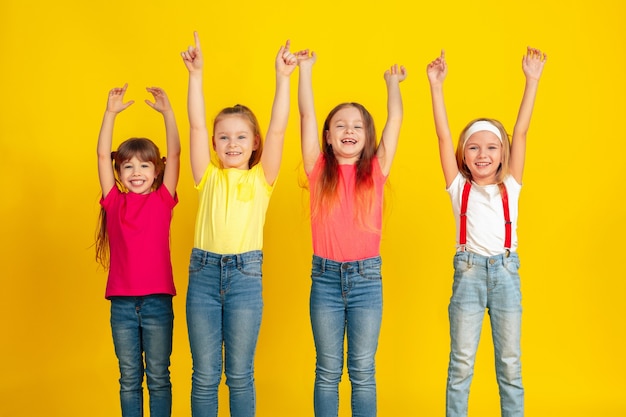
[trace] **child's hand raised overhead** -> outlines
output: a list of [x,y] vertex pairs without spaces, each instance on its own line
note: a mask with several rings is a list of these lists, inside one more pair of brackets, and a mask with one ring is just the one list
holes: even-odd
[[385,71],[384,76],[385,80],[388,82],[395,80],[399,83],[405,80],[407,76],[407,72],[405,67],[395,64],[389,68],[391,69]]
[[134,103],[134,100],[131,100],[125,103],[123,102],[125,93],[128,86],[127,82],[123,87],[119,88],[120,87],[111,89],[108,96],[107,105],[106,111],[116,114],[124,110]]
[[153,95],[155,101],[154,103],[147,99],[145,101],[149,106],[160,113],[164,113],[172,110],[172,108],[168,98],[164,90],[158,87],[147,87],[146,90]]
[[305,49],[297,52],[295,54],[297,61],[298,66],[302,68],[307,67],[311,68],[316,61],[317,57],[314,51],[309,51],[309,49]]
[[427,73],[430,84],[434,84],[443,83],[447,75],[447,64],[445,60],[445,50],[441,50],[441,55],[427,65]]
[[288,76],[294,71],[298,63],[296,56],[290,52],[290,40],[287,40],[285,45],[281,47],[276,57],[276,72],[281,75]]
[[189,46],[187,51],[182,51],[181,55],[186,66],[189,72],[201,71],[203,67],[203,57],[200,45],[199,34],[194,30],[195,47]]
[[527,47],[527,52],[524,56],[522,60],[522,68],[524,73],[527,78],[532,79],[538,80],[541,76],[543,69],[545,63],[547,59],[547,55],[539,50],[535,48]]

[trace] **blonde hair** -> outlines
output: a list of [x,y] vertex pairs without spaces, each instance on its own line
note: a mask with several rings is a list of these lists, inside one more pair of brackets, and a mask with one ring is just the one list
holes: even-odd
[[465,146],[468,138],[465,138],[467,132],[474,123],[481,121],[490,123],[500,131],[502,150],[502,160],[496,174],[496,181],[499,185],[509,173],[510,149],[510,138],[503,125],[498,120],[487,118],[479,118],[473,120],[467,124],[460,134],[456,152],[456,159],[459,170],[465,178],[471,181],[473,178],[470,170],[465,161]]
[[258,145],[256,150],[253,150],[248,164],[248,168],[251,168],[260,162],[263,149],[263,139],[258,120],[254,114],[247,106],[236,104],[236,105],[222,109],[215,118],[213,126],[213,130],[215,131],[215,127],[220,120],[227,116],[231,116],[232,115],[242,117],[250,123],[253,132],[254,138],[258,138]]

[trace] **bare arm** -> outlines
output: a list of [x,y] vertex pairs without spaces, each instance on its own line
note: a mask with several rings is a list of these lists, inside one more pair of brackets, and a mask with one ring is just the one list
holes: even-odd
[[279,172],[282,156],[285,133],[287,126],[289,114],[290,100],[290,77],[297,65],[296,57],[289,51],[290,43],[288,40],[285,45],[281,47],[276,57],[275,63],[276,71],[276,87],[272,110],[271,118],[266,137],[261,161],[267,182],[272,185],[277,177]]
[[195,47],[189,47],[187,51],[182,52],[182,58],[189,72],[188,95],[187,101],[189,124],[190,122],[190,153],[192,174],[196,185],[200,182],[210,162],[210,148],[208,130],[206,125],[205,106],[203,91],[203,58],[198,33],[194,31]]
[[318,128],[315,111],[312,83],[312,69],[317,57],[314,51],[310,55],[308,50],[304,50],[296,53],[299,67],[298,102],[300,116],[301,134],[301,146],[304,169],[307,174],[311,172],[321,151],[318,134]]
[[146,102],[149,106],[161,113],[164,119],[166,133],[167,157],[163,179],[163,183],[173,197],[176,193],[176,189],[179,177],[180,165],[180,158],[181,148],[179,134],[174,113],[166,93],[160,88],[156,87],[146,88],[154,96],[155,102],[153,103],[147,99]]
[[441,55],[433,61],[427,67],[427,73],[430,85],[432,105],[436,131],[439,144],[440,160],[446,184],[446,188],[449,187],[459,171],[456,160],[454,146],[449,126],[445,104],[443,89],[443,84],[447,74],[447,65],[445,59],[445,51],[442,50]]
[[115,185],[115,177],[111,160],[112,142],[112,137],[116,115],[134,103],[132,100],[123,104],[124,95],[127,88],[127,83],[123,87],[111,89],[108,96],[107,106],[104,115],[98,139],[97,149],[98,163],[98,173],[103,197],[104,199]]
[[382,172],[385,176],[389,174],[393,160],[396,154],[401,126],[403,118],[403,104],[399,84],[406,79],[407,73],[405,68],[396,64],[384,73],[387,89],[387,119],[377,151],[377,156],[380,162]]
[[521,184],[525,162],[526,146],[526,140],[539,83],[543,68],[547,58],[546,54],[537,49],[528,47],[526,55],[522,58],[522,66],[526,80],[525,87],[522,100],[513,132],[511,147],[510,172],[517,182]]

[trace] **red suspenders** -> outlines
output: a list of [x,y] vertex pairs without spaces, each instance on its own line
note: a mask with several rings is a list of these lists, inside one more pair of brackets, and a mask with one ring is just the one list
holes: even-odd
[[502,200],[505,223],[505,242],[504,246],[506,250],[508,255],[511,247],[512,223],[510,219],[509,206],[508,198],[508,194],[504,183],[498,183],[501,195]]
[[[507,190],[504,183],[498,184],[502,200],[505,222],[505,239],[504,248],[505,246],[507,257],[510,252],[512,229],[512,223],[510,220],[510,216]],[[459,245],[466,245],[467,211],[468,200],[471,187],[471,181],[466,181],[463,189],[460,214],[460,228]]]
[[471,184],[470,181],[466,181],[463,190],[462,195],[462,199],[460,213],[460,227],[459,244],[463,246],[466,244],[466,235],[467,213],[467,209],[469,193],[471,188]]

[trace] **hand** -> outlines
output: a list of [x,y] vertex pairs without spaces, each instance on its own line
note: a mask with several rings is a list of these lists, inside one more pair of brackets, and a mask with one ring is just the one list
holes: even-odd
[[311,52],[307,49],[296,52],[295,55],[298,66],[302,68],[311,68],[316,61],[317,57],[315,52]]
[[298,63],[295,55],[290,52],[290,42],[291,41],[287,40],[285,45],[281,47],[276,57],[276,72],[281,75],[288,76],[294,71]]
[[404,66],[397,67],[399,66],[395,63],[390,69],[385,71],[384,76],[386,82],[394,81],[395,79],[399,83],[405,80],[407,76],[407,72]]
[[443,83],[447,75],[447,64],[445,60],[445,50],[441,50],[441,55],[431,62],[427,67],[427,74],[430,84]]
[[186,66],[189,72],[201,71],[203,67],[203,59],[198,32],[194,31],[195,47],[189,46],[187,51],[182,51],[181,55]]
[[123,87],[119,88],[114,88],[110,90],[108,97],[106,112],[111,112],[116,114],[124,110],[134,103],[134,100],[131,100],[123,104],[124,95],[126,91],[128,84],[126,83]]
[[547,59],[547,55],[543,53],[538,49],[527,47],[527,51],[526,55],[522,58],[522,68],[525,75],[527,79],[539,80],[545,63]]
[[151,93],[154,98],[155,102],[154,103],[146,99],[145,102],[151,107],[160,113],[164,113],[172,110],[171,105],[165,91],[158,87],[147,87],[146,90]]

